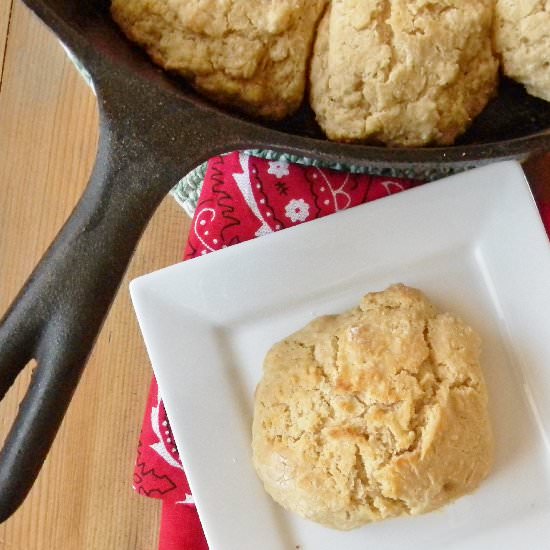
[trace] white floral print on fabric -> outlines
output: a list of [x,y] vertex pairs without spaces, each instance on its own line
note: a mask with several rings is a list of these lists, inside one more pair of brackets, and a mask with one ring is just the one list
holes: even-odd
[[307,220],[309,216],[310,206],[305,200],[301,199],[293,199],[286,205],[285,210],[285,215],[293,222],[303,222]]
[[279,179],[289,175],[289,164],[284,160],[278,160],[276,161],[270,161],[269,164],[268,174],[273,175]]

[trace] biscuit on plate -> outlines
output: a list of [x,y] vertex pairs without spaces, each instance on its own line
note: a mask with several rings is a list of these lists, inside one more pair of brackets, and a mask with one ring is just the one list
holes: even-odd
[[312,62],[310,101],[320,125],[330,139],[342,141],[373,141],[398,146],[419,146],[429,144],[450,145],[470,124],[496,92],[498,76],[498,62],[492,50],[493,0],[448,0],[441,2],[422,0],[334,0],[324,16],[317,34]]
[[253,462],[267,492],[282,506],[306,518],[336,529],[351,529],[370,522],[402,515],[416,515],[436,509],[475,489],[488,474],[492,465],[493,443],[487,408],[487,392],[479,361],[481,340],[470,327],[448,313],[438,313],[420,291],[401,285],[395,285],[382,292],[367,294],[358,307],[339,315],[321,317],[272,347],[265,359],[263,377],[256,390],[253,427]]
[[523,84],[529,94],[550,101],[550,2],[543,0],[496,0],[495,35],[495,47],[502,59],[503,73]]
[[112,16],[130,40],[144,47],[155,62],[164,68],[179,73],[188,79],[196,89],[215,100],[240,109],[250,114],[271,119],[280,119],[294,112],[302,102],[306,79],[306,67],[317,22],[327,0],[113,0],[111,7]]

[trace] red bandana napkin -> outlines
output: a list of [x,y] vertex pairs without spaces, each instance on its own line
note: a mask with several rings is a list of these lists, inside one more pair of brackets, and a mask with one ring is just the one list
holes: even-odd
[[[184,258],[188,260],[232,245],[277,231],[410,188],[419,183],[408,180],[345,173],[288,163],[284,161],[266,161],[240,152],[209,160],[201,196],[193,219]],[[163,500],[163,508],[159,550],[208,550],[184,471],[185,458],[178,454],[157,385],[153,378],[138,447],[138,454],[134,474],[134,489],[141,494]],[[550,204],[541,205],[541,213],[550,236]]]

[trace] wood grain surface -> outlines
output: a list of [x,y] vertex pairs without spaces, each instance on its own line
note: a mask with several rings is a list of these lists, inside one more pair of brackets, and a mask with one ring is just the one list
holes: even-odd
[[[131,487],[133,463],[151,372],[149,363],[129,300],[128,281],[136,276],[175,262],[181,257],[188,227],[187,218],[171,198],[167,198],[156,213],[136,253],[51,452],[29,497],[15,515],[0,526],[0,549],[29,550],[108,550],[154,550],[157,546],[161,503],[134,494]],[[82,192],[93,164],[98,134],[95,98],[67,59],[56,39],[19,0],[0,0],[0,184],[0,314],[5,310],[71,211]],[[28,366],[0,406],[0,438],[3,442],[29,380],[30,370]]]
[[2,76],[2,72],[3,68],[5,51],[7,39],[7,34],[10,20],[10,16],[12,7],[12,0],[7,0],[0,3],[0,85],[1,87]]

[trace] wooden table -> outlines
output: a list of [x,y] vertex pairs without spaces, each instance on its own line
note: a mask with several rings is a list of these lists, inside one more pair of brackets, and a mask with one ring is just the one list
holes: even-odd
[[[103,550],[153,550],[157,544],[160,509],[158,502],[135,495],[130,487],[137,440],[151,371],[129,300],[127,283],[131,278],[175,262],[181,257],[189,222],[172,200],[167,198],[157,212],[139,247],[100,337],[52,450],[30,495],[17,513],[0,527],[0,549],[29,550]],[[58,42],[23,5],[20,0],[0,0],[0,312],[5,310],[74,206],[84,187],[94,159],[97,140],[97,116],[95,99],[64,54]],[[4,437],[27,386],[31,370],[28,366],[0,407],[0,439]],[[534,177],[543,183],[537,188],[550,199],[550,160],[549,156],[532,165]]]
[[[174,263],[181,257],[187,232],[187,218],[171,198],[167,198],[153,219],[136,253],[51,452],[31,493],[17,513],[0,527],[0,549],[29,550],[123,550],[156,549],[160,515],[160,502],[135,495],[131,487],[136,448],[151,373],[150,366],[129,300],[128,281],[138,275]],[[56,39],[19,0],[0,0],[0,313],[5,310],[71,211],[82,192],[93,164],[98,136],[95,98],[68,60]],[[3,441],[28,383],[31,370],[28,366],[0,407],[0,437]]]

